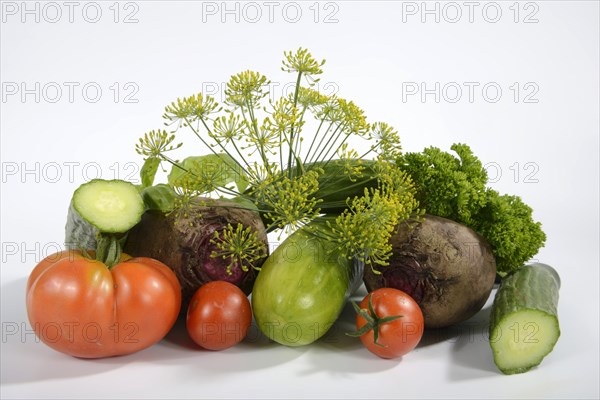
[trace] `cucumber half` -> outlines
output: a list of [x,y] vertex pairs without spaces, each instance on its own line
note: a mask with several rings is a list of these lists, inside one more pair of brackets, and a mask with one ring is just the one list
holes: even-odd
[[499,370],[506,374],[523,373],[540,364],[544,357],[552,351],[560,335],[560,331],[557,311],[560,283],[560,279],[556,271],[548,265],[539,263],[522,267],[514,273],[503,280],[496,294],[492,308],[490,320],[490,343],[494,356],[494,361]]
[[78,187],[73,196],[72,206],[82,219],[90,224],[100,232],[107,233],[122,233],[127,231],[139,222],[144,211],[144,202],[136,187],[131,183],[120,180],[107,180],[95,179]]

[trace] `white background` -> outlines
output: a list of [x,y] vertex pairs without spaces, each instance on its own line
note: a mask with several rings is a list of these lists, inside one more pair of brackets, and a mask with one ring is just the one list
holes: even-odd
[[[102,397],[305,398],[599,398],[599,200],[599,3],[562,1],[449,3],[364,1],[247,3],[139,1],[115,5],[111,2],[29,3],[25,13],[22,2],[3,2],[1,36],[1,148],[2,170],[1,217],[2,264],[1,269],[1,397],[98,398]],[[217,354],[194,349],[179,324],[165,340],[147,350],[126,357],[83,361],[57,353],[36,341],[25,322],[24,287],[27,276],[38,260],[61,246],[68,200],[78,185],[93,177],[135,179],[142,160],[133,150],[138,137],[150,129],[161,128],[163,107],[177,98],[225,83],[230,75],[246,69],[258,70],[282,86],[293,79],[279,69],[284,50],[306,47],[318,58],[327,58],[322,87],[358,103],[372,122],[382,120],[398,128],[405,151],[419,151],[430,144],[447,150],[453,142],[466,142],[489,168],[493,188],[520,196],[535,209],[534,217],[542,222],[549,239],[536,258],[555,267],[563,277],[559,310],[562,335],[554,351],[533,372],[505,377],[496,370],[485,334],[490,302],[471,322],[447,330],[427,332],[420,347],[399,361],[379,360],[341,332],[351,329],[352,311],[347,307],[333,335],[310,346],[294,349],[271,344],[255,332],[241,345]],[[195,141],[180,137],[186,144],[182,156],[207,152]],[[422,85],[428,94],[406,92]]]

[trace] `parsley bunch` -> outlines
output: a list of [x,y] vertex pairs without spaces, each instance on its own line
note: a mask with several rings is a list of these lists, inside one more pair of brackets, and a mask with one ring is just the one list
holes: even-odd
[[406,153],[397,158],[398,167],[411,176],[417,189],[417,198],[427,213],[450,219],[470,227],[482,235],[490,244],[496,260],[498,275],[504,276],[518,268],[534,256],[545,243],[546,237],[539,222],[533,220],[532,209],[517,196],[502,195],[487,186],[487,174],[481,162],[466,144],[455,144],[450,147],[456,155],[431,146],[420,153]]

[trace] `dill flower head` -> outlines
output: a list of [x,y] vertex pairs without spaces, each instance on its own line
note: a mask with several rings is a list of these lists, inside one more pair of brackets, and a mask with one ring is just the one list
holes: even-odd
[[181,99],[177,99],[176,101],[165,107],[163,118],[167,120],[167,124],[177,124],[180,126],[186,126],[198,120],[205,120],[213,113],[220,111],[219,105],[212,96],[205,96],[201,93],[200,93]]
[[259,239],[256,231],[249,227],[244,227],[241,223],[237,223],[235,228],[230,224],[220,232],[215,230],[213,238],[210,239],[210,243],[215,245],[216,249],[211,252],[210,258],[221,258],[228,261],[226,268],[228,276],[232,274],[232,269],[236,264],[246,273],[249,269],[249,265],[258,270],[260,270],[256,262],[265,257],[266,253],[265,244]]
[[152,130],[149,132],[144,134],[144,135],[135,146],[136,152],[141,155],[148,157],[158,157],[162,154],[180,148],[182,143],[175,145],[172,144],[175,138],[175,134],[169,134],[164,130]]

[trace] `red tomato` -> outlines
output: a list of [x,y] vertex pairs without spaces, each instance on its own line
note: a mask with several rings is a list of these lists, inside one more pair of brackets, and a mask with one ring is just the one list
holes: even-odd
[[244,339],[251,324],[252,316],[250,303],[247,297],[240,288],[226,281],[212,281],[202,286],[196,291],[191,300],[188,308],[186,324],[189,335],[199,346],[209,350],[222,350],[233,346],[240,342]]
[[95,358],[129,354],[146,348],[161,340],[169,331],[178,317],[181,305],[181,291],[179,283],[173,271],[159,261],[145,257],[133,258],[123,253],[120,262],[110,269],[101,262],[84,257],[79,251],[65,251],[45,257],[33,270],[27,282],[26,301],[29,320],[37,336],[46,344],[56,350],[76,357]]
[[[361,341],[368,350],[382,358],[395,358],[403,356],[415,348],[421,339],[424,331],[424,322],[423,315],[419,306],[409,295],[402,291],[392,288],[382,288],[374,291],[365,297],[360,304],[360,309],[367,310],[369,315],[375,319],[377,326],[360,336]],[[358,330],[364,327],[368,321],[361,315],[357,313],[356,325]],[[381,319],[396,316],[402,317],[386,322]],[[375,340],[375,330],[378,330],[377,344]],[[369,306],[369,300],[371,300],[372,312]]]

